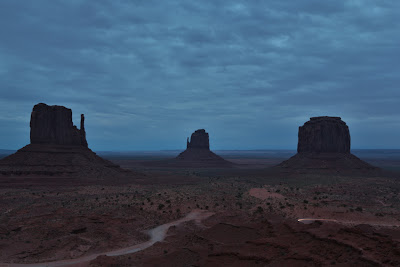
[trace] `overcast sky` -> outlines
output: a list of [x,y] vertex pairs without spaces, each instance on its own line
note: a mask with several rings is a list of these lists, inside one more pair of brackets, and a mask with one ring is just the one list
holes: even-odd
[[89,146],[94,150],[138,150],[183,149],[186,145],[186,139],[195,129],[204,128],[210,135],[211,149],[296,149],[298,128],[312,116],[340,116],[349,125],[353,148],[400,148],[400,0],[315,0],[237,1],[215,0],[202,1],[102,0],[91,1],[85,0],[0,0],[0,148],[17,149],[29,143],[29,128],[30,112],[36,103],[42,102],[52,105],[62,105],[72,109],[74,122],[79,128],[79,115],[84,112]]

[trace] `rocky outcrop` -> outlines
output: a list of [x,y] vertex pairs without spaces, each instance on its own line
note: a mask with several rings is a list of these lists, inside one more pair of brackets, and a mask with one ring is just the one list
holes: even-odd
[[77,129],[77,127],[73,125],[72,118],[72,110],[62,106],[49,106],[43,103],[40,103],[35,105],[31,114],[30,129],[31,127],[30,136],[31,144],[43,144],[66,145],[81,145],[87,147],[86,135],[84,127],[84,114],[81,115],[81,130]]
[[333,117],[323,116],[321,117],[313,117],[302,126],[299,126],[297,154],[276,166],[279,169],[283,169],[292,172],[296,170],[301,173],[317,172],[340,173],[352,173],[361,171],[364,172],[379,171],[379,169],[361,160],[350,153],[350,134],[349,129],[345,122],[339,117]]
[[80,129],[73,125],[72,120],[72,110],[62,106],[49,106],[43,103],[34,106],[31,116],[31,120],[30,124],[31,130],[30,134],[31,144],[20,149],[15,153],[0,160],[0,175],[6,176],[33,177],[68,177],[80,179],[102,178],[112,178],[130,176],[134,173],[122,169],[117,165],[96,155],[93,151],[88,148],[84,123],[85,119],[82,113],[81,118]]
[[332,117],[324,116],[322,117],[313,117],[302,126],[299,127],[298,138],[298,147],[297,149],[298,153],[306,153],[310,152],[321,153],[350,153],[350,134],[349,129],[345,122],[339,117]]
[[192,133],[190,140],[187,137],[187,149],[193,149],[191,148],[200,149],[205,149],[209,150],[209,136],[207,132],[203,129],[199,129]]
[[173,166],[173,165],[185,167],[226,167],[231,166],[234,164],[228,161],[210,151],[209,136],[207,132],[203,129],[199,129],[192,133],[190,140],[187,138],[187,149],[178,155],[174,161],[168,162],[169,166]]
[[81,120],[80,131],[81,145],[87,147],[88,147],[88,144],[86,138],[86,134],[84,125],[84,121],[85,119],[84,114],[81,114]]

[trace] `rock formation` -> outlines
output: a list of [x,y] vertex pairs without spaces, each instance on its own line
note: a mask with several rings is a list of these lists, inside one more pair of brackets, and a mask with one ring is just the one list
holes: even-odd
[[300,172],[315,170],[319,171],[323,170],[331,172],[332,171],[337,172],[353,170],[377,170],[378,168],[374,167],[358,158],[350,153],[350,134],[349,129],[345,122],[339,117],[333,117],[324,116],[320,117],[313,117],[302,126],[299,126],[297,154],[289,159],[281,163],[276,167],[292,170],[300,170]]
[[209,150],[209,136],[207,132],[203,129],[198,129],[200,130],[197,130],[191,135],[190,142],[188,137],[187,139],[187,149],[193,149],[191,148],[200,149],[205,149]]
[[179,163],[177,164],[188,167],[224,167],[231,166],[234,164],[225,160],[221,157],[210,151],[209,140],[209,136],[207,132],[203,129],[199,129],[192,133],[190,140],[187,138],[187,149],[181,153],[176,157],[175,163]]
[[87,147],[86,135],[84,127],[84,114],[81,115],[81,129],[79,130],[73,125],[72,118],[72,110],[61,106],[49,106],[43,103],[40,103],[35,105],[31,114],[30,129],[31,127],[30,136],[31,144],[43,144],[66,145],[82,145]]
[[297,152],[300,153],[308,152],[325,153],[350,153],[350,135],[348,127],[344,121],[342,121],[340,117],[330,117],[324,116],[322,117],[313,117],[302,126],[299,127],[298,138],[298,145]]
[[31,116],[30,127],[30,137],[31,143],[11,155],[0,160],[0,174],[8,176],[18,176],[31,177],[44,176],[86,178],[113,178],[122,175],[129,175],[133,173],[122,169],[117,165],[96,155],[88,146],[84,124],[84,115],[81,114],[80,130],[72,124],[72,110],[62,106],[49,106],[43,103],[40,103],[34,106]]

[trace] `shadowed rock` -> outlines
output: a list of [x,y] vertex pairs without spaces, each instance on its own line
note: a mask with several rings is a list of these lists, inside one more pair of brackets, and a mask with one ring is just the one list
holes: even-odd
[[191,136],[190,142],[188,137],[187,141],[187,149],[195,148],[200,149],[205,149],[209,150],[209,136],[207,132],[203,129],[198,129],[200,130],[196,130]]
[[302,126],[299,127],[298,138],[298,147],[297,149],[298,153],[314,152],[319,153],[350,153],[350,135],[348,127],[345,122],[342,121],[340,117],[330,117],[324,116],[322,117],[313,117]]
[[72,118],[72,110],[61,106],[49,106],[43,103],[40,103],[35,105],[31,114],[30,129],[31,127],[30,136],[31,144],[43,144],[66,145],[82,145],[87,147],[86,135],[84,127],[84,114],[81,115],[81,129],[79,130],[73,125]]
[[289,159],[276,166],[276,167],[291,170],[299,170],[300,172],[321,171],[335,172],[360,170],[362,171],[379,170],[379,169],[361,160],[357,157],[350,153],[350,134],[349,129],[345,122],[339,117],[333,117],[323,116],[312,118],[302,126],[299,127],[298,138],[298,145],[297,149],[298,153]]
[[177,156],[175,161],[171,161],[169,164],[171,165],[176,164],[181,165],[187,167],[224,167],[231,166],[234,164],[225,160],[221,157],[210,151],[209,140],[209,136],[207,132],[203,129],[199,129],[194,132],[191,136],[190,140],[187,138],[187,149],[181,153]]
[[122,169],[117,165],[96,155],[88,146],[84,124],[85,119],[83,113],[81,116],[80,129],[73,125],[72,120],[72,110],[62,106],[49,106],[43,103],[40,103],[34,106],[31,116],[30,126],[31,130],[30,134],[31,144],[20,149],[15,153],[0,160],[0,174],[8,176],[39,177],[38,176],[70,177],[79,178],[114,178],[123,175],[130,175],[134,173]]

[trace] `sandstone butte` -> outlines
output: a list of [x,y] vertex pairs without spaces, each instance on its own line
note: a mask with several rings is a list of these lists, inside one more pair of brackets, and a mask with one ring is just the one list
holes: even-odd
[[121,175],[130,175],[134,173],[122,169],[117,165],[96,155],[88,146],[84,124],[85,118],[83,114],[81,116],[80,129],[73,125],[71,109],[61,106],[50,106],[43,103],[39,103],[33,107],[30,123],[30,144],[20,149],[15,153],[1,160],[0,161],[0,175],[7,176],[40,177],[44,176],[86,178],[90,177],[97,178],[113,177]]
[[313,117],[302,126],[299,127],[298,138],[297,154],[276,166],[290,171],[297,170],[302,172],[315,171],[332,171],[336,172],[347,171],[377,171],[377,168],[361,160],[357,157],[350,153],[351,140],[350,136],[350,132],[347,124],[338,117],[320,116],[322,117]]
[[207,166],[224,167],[231,166],[234,164],[230,162],[217,155],[210,150],[209,139],[209,135],[204,129],[200,129],[192,133],[191,137],[187,139],[187,149],[181,153],[176,157],[176,162],[184,164],[190,164],[200,166],[209,167]]

